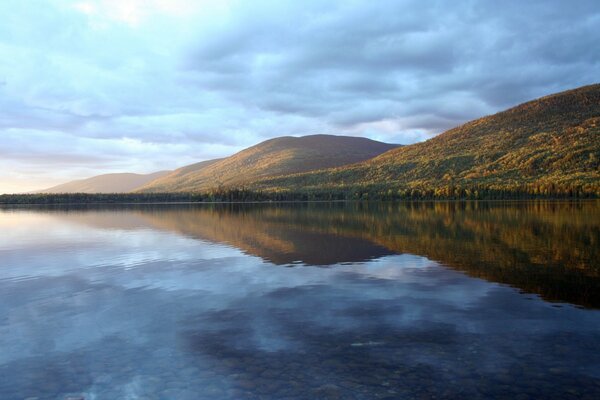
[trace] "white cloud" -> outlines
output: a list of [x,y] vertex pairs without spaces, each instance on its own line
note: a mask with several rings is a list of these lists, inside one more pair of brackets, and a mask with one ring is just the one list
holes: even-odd
[[188,18],[200,13],[211,14],[227,10],[230,2],[226,0],[213,1],[209,0],[87,0],[73,4],[73,8],[90,17],[110,20],[124,23],[132,27],[136,27],[152,18],[159,16],[166,16],[178,18]]

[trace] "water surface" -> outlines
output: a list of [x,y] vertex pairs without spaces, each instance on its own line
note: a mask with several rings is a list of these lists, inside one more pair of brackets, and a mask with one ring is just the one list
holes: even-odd
[[3,208],[0,214],[0,399],[399,399],[457,398],[600,399],[600,204],[595,202],[466,202],[468,203],[204,205],[28,208]]

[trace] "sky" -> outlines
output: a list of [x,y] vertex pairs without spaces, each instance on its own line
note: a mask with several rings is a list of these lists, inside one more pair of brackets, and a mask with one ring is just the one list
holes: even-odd
[[361,136],[388,142],[407,144],[425,140],[466,121],[548,94],[600,81],[600,3],[596,0],[559,1],[545,0],[535,1],[307,0],[297,1],[275,0],[2,0],[0,10],[0,193],[25,192],[103,173],[120,172],[148,173],[228,155],[264,140],[284,135],[331,134]]

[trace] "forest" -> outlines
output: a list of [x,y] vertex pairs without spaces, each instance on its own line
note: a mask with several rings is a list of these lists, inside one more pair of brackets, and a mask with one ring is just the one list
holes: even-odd
[[464,187],[451,185],[436,187],[393,188],[384,185],[354,186],[330,190],[270,190],[224,189],[201,192],[90,194],[84,193],[49,194],[8,194],[0,195],[0,204],[71,204],[94,203],[106,204],[143,203],[188,203],[211,202],[266,202],[289,201],[379,201],[422,200],[508,200],[531,199],[591,199],[600,198],[600,186],[594,184],[567,186],[569,185],[539,184],[517,185],[508,188],[478,185]]

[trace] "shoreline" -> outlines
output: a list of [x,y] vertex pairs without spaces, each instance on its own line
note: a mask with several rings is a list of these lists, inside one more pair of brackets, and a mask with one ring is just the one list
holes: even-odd
[[20,206],[84,206],[88,205],[101,206],[146,205],[204,205],[253,204],[255,205],[278,204],[298,204],[351,203],[378,204],[389,203],[393,204],[406,203],[456,203],[460,202],[469,203],[483,202],[487,203],[491,202],[496,203],[539,202],[590,202],[599,201],[599,198],[579,198],[575,197],[565,198],[556,197],[552,198],[534,197],[530,198],[504,199],[420,199],[368,200],[353,199],[341,200],[283,200],[243,201],[239,200],[233,201],[147,201],[105,201],[55,202],[5,203],[0,202],[0,208]]

